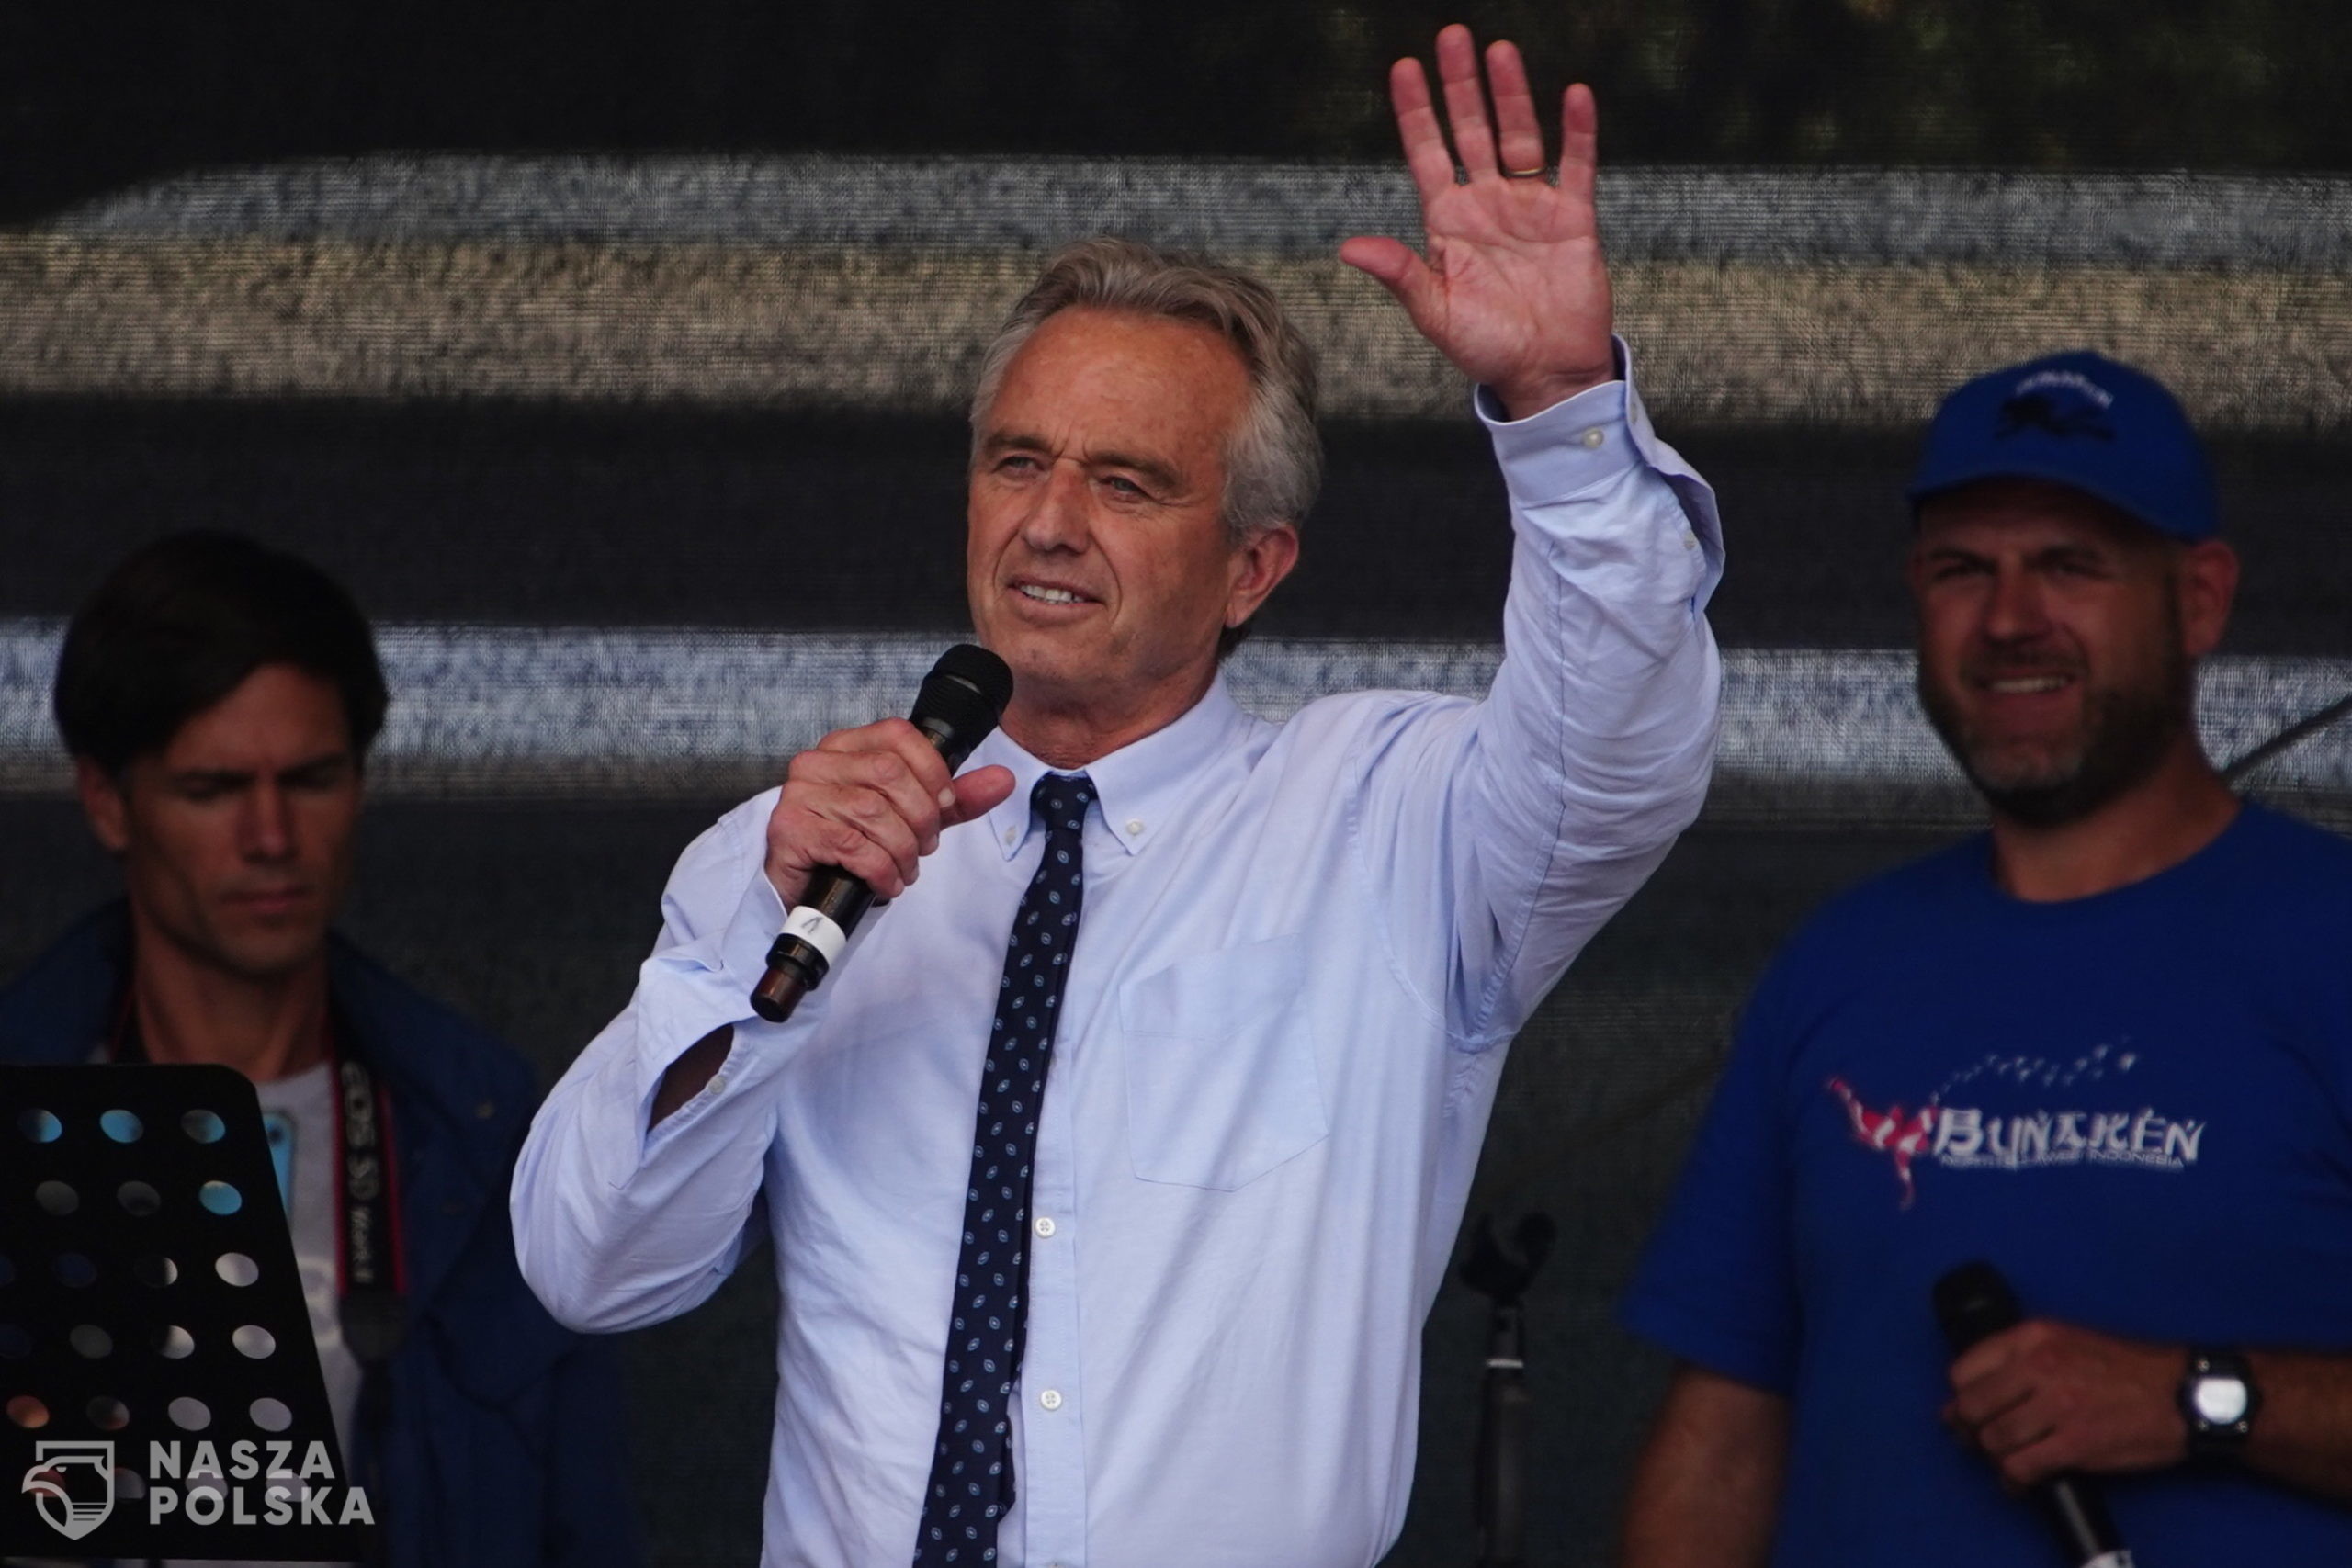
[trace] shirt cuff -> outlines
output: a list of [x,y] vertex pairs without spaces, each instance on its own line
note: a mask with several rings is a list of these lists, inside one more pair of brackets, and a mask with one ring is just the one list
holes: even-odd
[[747,1011],[749,989],[764,976],[767,958],[787,911],[763,868],[755,868],[720,941],[721,966],[731,976],[743,979]]
[[[1629,424],[1630,382],[1623,377],[1603,382],[1524,419],[1510,420],[1491,389],[1481,385],[1473,394],[1474,410],[1489,433],[1512,502],[1523,509],[1558,502],[1601,488],[1646,460]],[[1617,358],[1621,373],[1628,367],[1622,344]]]
[[[711,946],[708,940],[654,956],[641,974],[639,1001],[640,1019],[635,1087],[641,1107],[650,1107],[659,1081],[684,1051],[721,1027],[731,1027],[737,1035],[727,1062],[732,1066],[747,1032],[773,1029],[755,1017],[749,993],[764,975],[766,959],[786,911],[763,869],[754,870],[729,921]],[[662,1123],[662,1131],[686,1115],[689,1104]]]

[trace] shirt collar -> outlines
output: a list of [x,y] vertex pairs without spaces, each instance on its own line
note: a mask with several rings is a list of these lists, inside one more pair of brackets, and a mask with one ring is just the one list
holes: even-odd
[[[1085,765],[1104,825],[1128,854],[1136,854],[1165,833],[1201,769],[1224,750],[1251,720],[1230,697],[1221,670],[1204,696],[1190,709],[1165,727]],[[1012,771],[1016,784],[1012,795],[986,816],[987,826],[1003,859],[1016,855],[1035,824],[1030,796],[1039,777],[1051,770],[1000,730],[993,732],[971,756],[971,766],[1001,765]]]

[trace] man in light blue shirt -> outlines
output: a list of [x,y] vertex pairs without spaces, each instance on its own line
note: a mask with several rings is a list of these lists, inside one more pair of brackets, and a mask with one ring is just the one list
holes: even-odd
[[[978,635],[1016,674],[1003,724],[956,779],[904,720],[836,733],[791,761],[785,784],[734,809],[685,851],[664,897],[664,928],[629,1006],[586,1050],[546,1103],[516,1173],[513,1213],[525,1272],[560,1319],[599,1331],[661,1322],[705,1300],[763,1229],[784,1287],[764,1560],[771,1564],[1011,1563],[1102,1568],[1360,1568],[1396,1538],[1410,1485],[1421,1329],[1459,1220],[1507,1043],[1579,948],[1641,883],[1699,807],[1713,747],[1718,664],[1702,609],[1722,559],[1712,492],[1649,429],[1614,340],[1592,209],[1594,110],[1589,91],[1569,90],[1557,186],[1517,51],[1490,47],[1491,125],[1470,35],[1451,28],[1437,50],[1462,183],[1418,62],[1400,62],[1390,83],[1430,240],[1426,262],[1392,239],[1351,240],[1341,257],[1378,279],[1470,378],[1502,464],[1517,533],[1502,669],[1484,703],[1392,692],[1329,697],[1278,726],[1240,712],[1218,678],[1218,658],[1291,568],[1317,473],[1311,356],[1263,288],[1240,274],[1094,241],[1058,254],[988,355],[974,408],[967,581]],[[888,900],[788,1023],[760,1022],[746,1001],[785,912],[820,864],[845,866]],[[1009,999],[1034,958],[1057,977],[1025,1020]]]

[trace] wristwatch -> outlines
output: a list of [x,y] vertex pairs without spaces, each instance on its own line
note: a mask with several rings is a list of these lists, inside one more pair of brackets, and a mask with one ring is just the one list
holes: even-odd
[[2235,1460],[2242,1455],[2262,1400],[2245,1356],[2227,1348],[2193,1347],[2188,1350],[2186,1372],[2178,1388],[2177,1404],[2188,1424],[2188,1455],[2198,1460]]

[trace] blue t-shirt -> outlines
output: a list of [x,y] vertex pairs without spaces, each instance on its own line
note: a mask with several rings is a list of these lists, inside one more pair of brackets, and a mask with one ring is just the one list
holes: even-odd
[[[2108,894],[2054,904],[2022,903],[1998,889],[1981,835],[1838,899],[1792,942],[1760,985],[1678,1190],[1622,1310],[1626,1326],[1694,1364],[1792,1398],[1793,1424],[1775,1564],[1978,1568],[2059,1562],[2041,1520],[1939,1423],[1951,1359],[1929,1303],[1932,1282],[1962,1261],[1984,1258],[2007,1274],[2026,1313],[2151,1341],[2352,1352],[2352,844],[2250,804],[2214,842],[2178,867]],[[2140,1568],[2195,1568],[2256,1560],[2270,1568],[2352,1564],[2352,1512],[2241,1473],[2186,1467],[2100,1482]]]

